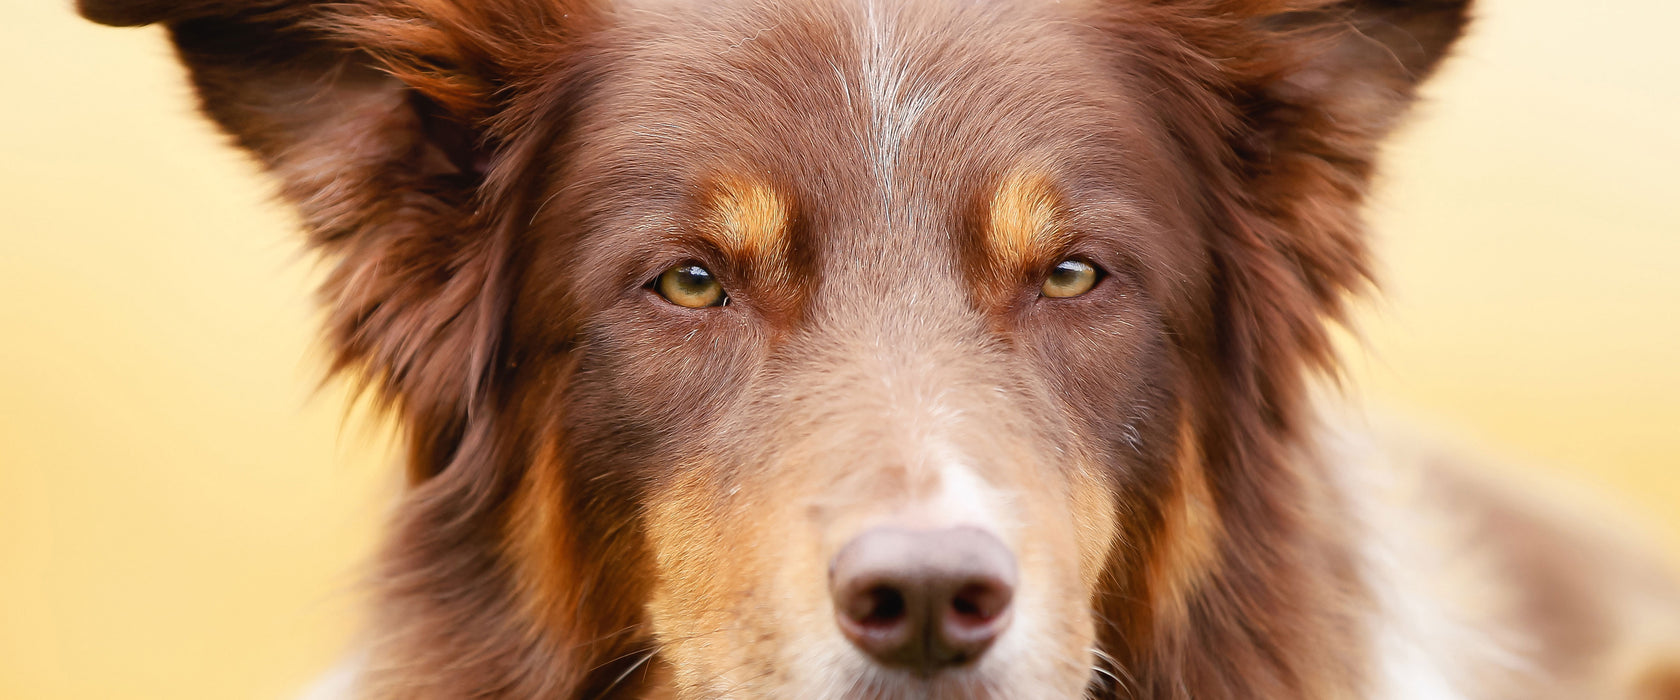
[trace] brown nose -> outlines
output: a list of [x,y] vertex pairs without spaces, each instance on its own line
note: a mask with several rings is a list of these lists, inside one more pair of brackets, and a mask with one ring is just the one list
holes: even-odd
[[906,669],[924,675],[976,661],[1008,626],[1016,578],[1016,560],[1000,540],[979,528],[960,527],[925,531],[879,528],[863,533],[842,548],[831,564],[830,581],[839,628],[854,645],[885,665]]

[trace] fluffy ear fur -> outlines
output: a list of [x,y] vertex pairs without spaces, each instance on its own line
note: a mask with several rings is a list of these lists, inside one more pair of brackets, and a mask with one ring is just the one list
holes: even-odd
[[[533,455],[532,416],[506,417],[520,409],[501,379],[498,342],[508,311],[514,249],[551,143],[560,138],[582,85],[581,35],[599,14],[568,0],[79,0],[86,17],[112,24],[166,23],[207,114],[279,179],[282,194],[301,211],[312,242],[335,266],[323,289],[338,370],[354,373],[395,412],[410,441],[412,487],[398,510],[376,584],[379,601],[357,697],[415,700],[464,698],[594,698],[631,692],[641,682],[627,671],[647,662],[635,594],[607,584],[617,572],[609,565],[574,571],[555,564],[558,592],[613,590],[583,601],[536,593],[520,562],[566,562],[573,546],[554,456]],[[521,479],[538,479],[533,504],[523,511],[509,503]],[[508,531],[527,534],[529,557],[509,552]],[[598,555],[592,561],[626,562],[630,557]]]
[[1235,87],[1244,127],[1236,151],[1252,196],[1277,222],[1292,246],[1308,291],[1327,312],[1337,312],[1337,295],[1358,285],[1367,272],[1358,208],[1372,173],[1377,147],[1407,112],[1420,82],[1430,75],[1468,23],[1469,0],[1355,0],[1331,3],[1245,3],[1252,5],[1284,5],[1248,21],[1259,29],[1249,73],[1236,77]]
[[1260,321],[1253,329],[1232,328],[1223,350],[1258,362],[1245,380],[1256,399],[1287,416],[1294,401],[1297,367],[1330,367],[1332,358],[1322,318],[1340,318],[1342,296],[1363,286],[1368,278],[1367,252],[1359,210],[1373,171],[1376,149],[1414,100],[1416,86],[1437,66],[1468,23],[1470,0],[1160,0],[1112,3],[1108,26],[1136,56],[1124,60],[1161,102],[1160,111],[1202,173],[1212,250],[1228,300],[1237,305],[1225,317]]
[[1214,250],[1234,305],[1226,318],[1258,320],[1252,329],[1233,328],[1225,350],[1257,360],[1248,382],[1251,393],[1286,423],[1296,400],[1296,367],[1332,368],[1333,357],[1322,319],[1341,319],[1343,296],[1361,290],[1369,277],[1368,254],[1360,208],[1373,173],[1378,147],[1412,104],[1417,86],[1434,70],[1467,25],[1470,0],[1172,0],[1155,5],[1159,12],[1194,4],[1197,15],[1218,19],[1179,25],[1198,63],[1195,91],[1210,91],[1224,98],[1219,127],[1193,133],[1228,135],[1223,141],[1191,144],[1198,158],[1223,175],[1210,200],[1215,220]]
[[282,195],[300,209],[314,245],[336,264],[322,292],[329,309],[328,335],[336,354],[335,369],[352,372],[398,415],[411,440],[411,474],[416,480],[441,472],[454,458],[468,418],[491,384],[507,286],[503,269],[523,193],[514,184],[525,167],[515,137],[534,139],[513,96],[523,84],[553,75],[581,20],[578,8],[543,2],[313,2],[306,0],[78,0],[82,14],[98,22],[120,25],[165,23],[199,94],[203,111],[279,178]]
[[[1195,450],[1190,452],[1214,487],[1211,496],[1225,537],[1203,569],[1187,574],[1198,584],[1168,604],[1176,615],[1138,603],[1153,597],[1145,581],[1122,584],[1126,593],[1098,603],[1111,627],[1103,632],[1103,646],[1142,686],[1097,688],[1100,697],[1349,697],[1361,694],[1360,623],[1346,612],[1367,609],[1353,549],[1338,523],[1335,501],[1319,485],[1335,482],[1312,460],[1297,459],[1294,440],[1303,428],[1307,372],[1335,369],[1328,324],[1342,316],[1343,297],[1368,283],[1368,255],[1360,211],[1379,145],[1414,98],[1416,85],[1436,66],[1466,25],[1469,0],[1111,0],[1097,26],[1115,39],[1116,63],[1160,118],[1184,158],[1214,276],[1203,313],[1177,335],[1189,348]],[[1110,574],[1122,582],[1135,575],[1112,562]]]

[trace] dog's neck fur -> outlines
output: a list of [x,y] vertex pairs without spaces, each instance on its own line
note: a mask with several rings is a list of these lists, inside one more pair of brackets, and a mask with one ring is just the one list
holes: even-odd
[[[1260,698],[1359,697],[1371,681],[1373,646],[1368,628],[1370,592],[1358,557],[1358,536],[1341,493],[1329,483],[1327,466],[1293,440],[1277,440],[1265,451],[1206,441],[1199,450],[1207,476],[1208,526],[1217,530],[1207,544],[1212,548],[1200,561],[1187,562],[1180,590],[1150,591],[1149,565],[1114,566],[1117,576],[1131,572],[1133,595],[1123,594],[1102,602],[1102,619],[1121,622],[1110,626],[1103,640],[1108,653],[1116,656],[1118,681],[1105,681],[1109,697],[1163,698],[1242,697]],[[1195,536],[1181,528],[1168,528],[1165,538]],[[1166,539],[1155,546],[1183,546]]]

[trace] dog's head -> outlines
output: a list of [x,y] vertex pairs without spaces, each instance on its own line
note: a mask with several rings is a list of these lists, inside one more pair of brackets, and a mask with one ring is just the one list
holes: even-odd
[[556,0],[200,0],[191,3],[83,1],[83,13],[110,24],[166,22],[211,116],[274,172],[336,270],[324,289],[337,357],[391,406],[410,436],[411,484],[391,547],[369,692],[390,697],[994,697],[1173,694],[1298,697],[1359,687],[1356,616],[1335,606],[1360,595],[1338,533],[1322,529],[1313,476],[1285,455],[1301,413],[1303,373],[1330,362],[1325,325],[1366,272],[1357,211],[1376,145],[1464,23],[1465,1],[1100,0],[1084,3],[834,0],[712,3]]

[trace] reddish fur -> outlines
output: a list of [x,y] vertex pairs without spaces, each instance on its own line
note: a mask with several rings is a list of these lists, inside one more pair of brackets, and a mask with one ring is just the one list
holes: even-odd
[[[283,195],[302,209],[313,245],[337,265],[323,290],[337,362],[391,407],[409,436],[411,481],[388,547],[367,695],[382,698],[646,696],[681,678],[649,619],[658,587],[688,585],[714,603],[755,586],[766,565],[743,553],[698,581],[669,568],[673,521],[697,560],[770,536],[775,524],[739,513],[723,487],[777,460],[774,449],[821,451],[791,436],[729,431],[703,421],[716,396],[684,397],[688,386],[754,386],[754,368],[797,347],[807,320],[868,313],[842,300],[819,306],[807,284],[831,257],[879,255],[869,244],[824,238],[845,212],[869,212],[865,198],[846,187],[847,155],[814,135],[866,128],[817,85],[849,75],[820,52],[846,45],[840,3],[802,2],[775,9],[722,5],[703,18],[625,22],[587,0],[440,0],[83,2],[84,14],[111,24],[168,23],[209,114],[280,177]],[[925,117],[941,142],[903,155],[914,171],[957,192],[926,215],[952,231],[979,231],[949,252],[992,330],[1022,327],[1012,269],[998,275],[983,241],[994,193],[1022,156],[1053,170],[1087,153],[1068,145],[1088,123],[1129,152],[1100,155],[1091,172],[1133,188],[1142,213],[1064,212],[1056,227],[1124,223],[1138,295],[1158,306],[1094,319],[1139,328],[1117,350],[1058,344],[1051,331],[1026,331],[939,366],[981,372],[1012,343],[1049,348],[1024,360],[1052,366],[1097,365],[1128,384],[1070,374],[1011,387],[1018,395],[1121,396],[1052,416],[1030,407],[1012,415],[1087,438],[1073,459],[1101,466],[1102,504],[1079,517],[1116,519],[1091,605],[1100,653],[1093,698],[1355,698],[1373,683],[1364,617],[1371,606],[1343,509],[1323,465],[1299,458],[1309,374],[1335,369],[1328,327],[1367,282],[1368,254],[1358,214],[1378,144],[1465,24],[1468,0],[1109,0],[1082,11],[1078,29],[1042,41],[1084,43],[1063,53],[1045,52],[1013,33],[1035,10],[949,10],[976,27],[974,38],[942,36],[938,21],[907,20],[934,71],[946,72],[1065,120],[1045,127],[996,105]],[[624,279],[571,267],[621,247],[658,259],[717,212],[680,210],[658,234],[634,239],[636,206],[681,191],[708,191],[739,181],[774,192],[787,217],[769,261],[731,250],[690,251],[721,269],[753,270],[732,293],[763,300],[760,330],[713,338],[717,364],[695,368],[657,354],[660,335],[600,332],[652,323],[611,305]],[[713,139],[710,150],[685,151],[616,125],[657,112],[682,143]],[[1072,242],[1058,232],[1011,264],[1045,265]],[[650,54],[710,82],[636,73]],[[1047,202],[1077,197],[1089,181],[1043,182]],[[778,32],[717,39],[756,20],[768,13]],[[812,350],[786,372],[847,363]],[[1034,437],[1004,438],[999,449],[1031,454]],[[767,493],[813,475],[763,476]],[[932,253],[904,274],[952,268]],[[648,151],[644,171],[613,158]],[[1138,412],[1117,435],[1116,408]],[[625,465],[623,452],[669,463]],[[823,180],[814,163],[843,174]]]

